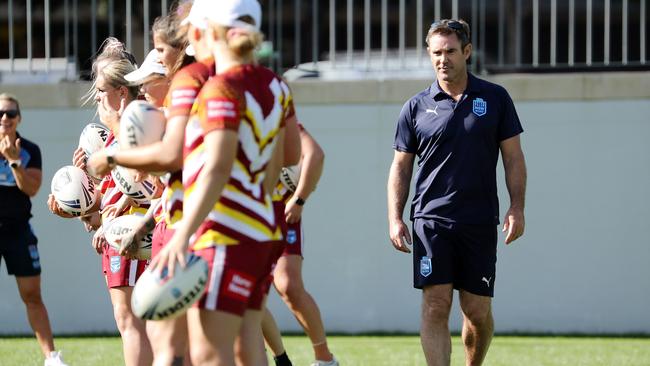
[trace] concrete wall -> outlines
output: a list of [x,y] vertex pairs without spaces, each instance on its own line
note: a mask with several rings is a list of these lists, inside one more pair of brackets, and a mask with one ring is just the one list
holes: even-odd
[[[650,333],[650,225],[650,100],[650,76],[646,73],[629,74],[496,77],[511,91],[526,132],[521,136],[529,172],[525,236],[507,248],[500,237],[494,310],[497,332],[523,332]],[[328,331],[342,332],[393,331],[410,332],[418,331],[420,292],[411,288],[411,256],[396,252],[389,243],[386,222],[386,180],[391,158],[395,119],[404,100],[431,82],[422,80],[343,83],[307,81],[294,83],[298,114],[310,132],[319,140],[327,155],[324,176],[305,209],[306,250],[304,268],[305,284],[318,302]],[[51,177],[60,166],[67,164],[83,125],[91,120],[93,111],[77,109],[74,95],[81,95],[85,85],[67,85],[47,100],[35,97],[47,89],[15,89],[23,103],[24,121],[18,130],[41,145],[44,153],[44,186],[34,201],[34,226],[38,234],[43,267],[43,291],[55,333],[116,331],[99,261],[89,245],[90,237],[78,222],[52,217],[45,205]],[[0,333],[25,333],[29,330],[13,279],[2,269],[0,277]],[[274,293],[269,303],[282,329],[297,331],[299,326]],[[500,164],[499,181],[502,211],[509,205]],[[451,323],[452,330],[459,330],[460,320],[456,306]]]

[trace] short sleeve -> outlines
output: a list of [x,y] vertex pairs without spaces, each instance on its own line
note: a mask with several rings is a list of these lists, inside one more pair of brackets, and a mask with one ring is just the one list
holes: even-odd
[[26,165],[26,168],[35,168],[41,170],[42,170],[42,158],[40,148],[35,144],[30,144],[28,152],[30,156],[29,160]]
[[410,100],[403,106],[397,121],[395,136],[393,147],[393,149],[402,152],[413,153],[417,153],[417,140],[414,128],[413,113],[412,114],[413,106],[413,101]]
[[507,91],[503,88],[502,92],[503,110],[499,123],[498,132],[498,141],[502,141],[520,134],[524,132],[518,116],[513,102]]
[[282,80],[280,84],[283,92],[283,98],[281,102],[284,114],[284,118],[280,127],[284,127],[285,121],[295,116],[295,108],[291,91],[288,85]]
[[168,113],[169,117],[182,116],[189,116],[193,105],[206,79],[204,68],[202,64],[195,63],[188,66],[175,75],[170,86],[167,98]]
[[239,91],[235,88],[219,78],[215,77],[205,85],[200,94],[198,103],[198,109],[199,121],[204,133],[219,129],[229,129],[237,131],[241,120],[242,112],[244,105],[243,97]]

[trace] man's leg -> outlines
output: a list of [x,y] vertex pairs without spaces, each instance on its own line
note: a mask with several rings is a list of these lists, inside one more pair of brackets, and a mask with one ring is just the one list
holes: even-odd
[[50,353],[55,350],[53,340],[48,314],[44,304],[42,300],[40,286],[40,275],[24,277],[17,275],[16,280],[21,298],[25,305],[28,319],[31,327],[34,332],[41,349],[45,357],[49,357]]
[[462,337],[465,348],[466,362],[466,366],[476,366],[481,365],[487,353],[493,335],[494,325],[491,309],[491,298],[487,296],[480,296],[461,290],[460,293],[460,304],[464,317],[462,333]]
[[422,309],[422,314],[420,334],[421,342],[422,346],[428,366],[446,366],[450,365],[451,346],[451,339],[448,324],[453,296],[453,289],[452,284],[444,284],[427,286],[423,288]]

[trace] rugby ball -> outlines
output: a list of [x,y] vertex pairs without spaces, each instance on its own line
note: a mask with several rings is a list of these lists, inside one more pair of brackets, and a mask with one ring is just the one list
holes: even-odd
[[290,191],[294,193],[297,188],[298,182],[300,177],[301,169],[301,164],[288,167],[283,167],[280,173],[280,181],[284,187]]
[[120,191],[131,198],[138,203],[148,203],[153,198],[156,189],[155,182],[150,177],[140,182],[135,182],[136,174],[133,170],[117,165],[111,172],[112,177],[116,185]]
[[160,274],[147,269],[140,277],[133,290],[131,302],[132,311],[137,316],[146,320],[160,320],[173,318],[182,314],[203,295],[208,279],[208,263],[200,257],[189,253],[186,258],[187,262],[184,269],[177,265],[173,277],[169,277],[166,269]]
[[81,168],[70,165],[60,168],[54,175],[51,182],[51,191],[59,207],[65,212],[74,216],[82,216],[86,214],[88,210],[94,206],[99,197],[99,193],[90,177]]
[[[79,138],[79,142],[78,146],[83,149],[87,157],[91,156],[94,153],[104,148],[110,132],[107,128],[102,125],[95,123],[91,123],[84,127],[81,133]],[[95,178],[100,179],[102,178],[98,176],[92,175]]]
[[126,149],[141,146],[148,145],[154,142],[162,140],[165,130],[166,119],[163,112],[146,101],[134,101],[128,104],[121,117],[120,122],[120,149]]
[[106,142],[110,133],[110,131],[105,127],[99,124],[95,123],[91,123],[84,127],[81,133],[79,138],[79,142],[78,146],[83,149],[85,153],[89,156],[105,147]]
[[[106,228],[104,228],[104,237],[108,244],[118,251],[121,244],[121,240],[127,235],[131,233],[142,224],[143,216],[137,215],[124,215],[116,218],[109,222]],[[148,232],[139,243],[139,248],[135,256],[137,259],[144,260],[151,259],[152,241],[152,232]]]

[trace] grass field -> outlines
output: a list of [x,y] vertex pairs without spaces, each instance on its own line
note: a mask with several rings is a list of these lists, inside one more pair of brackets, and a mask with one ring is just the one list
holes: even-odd
[[[494,338],[485,366],[534,366],[538,365],[559,366],[650,366],[650,338],[598,338],[576,337],[528,337],[498,336]],[[414,336],[330,336],[329,340],[331,347],[343,365],[350,366],[378,365],[395,366],[425,365],[418,338]],[[57,347],[63,350],[66,362],[73,366],[108,366],[123,365],[119,337],[83,338],[56,338]],[[0,338],[0,366],[19,366],[42,365],[42,360],[35,340],[28,338]],[[284,340],[289,355],[296,366],[308,365],[313,360],[307,338],[300,336],[285,336]],[[452,365],[464,365],[464,359],[460,337],[453,337]]]

